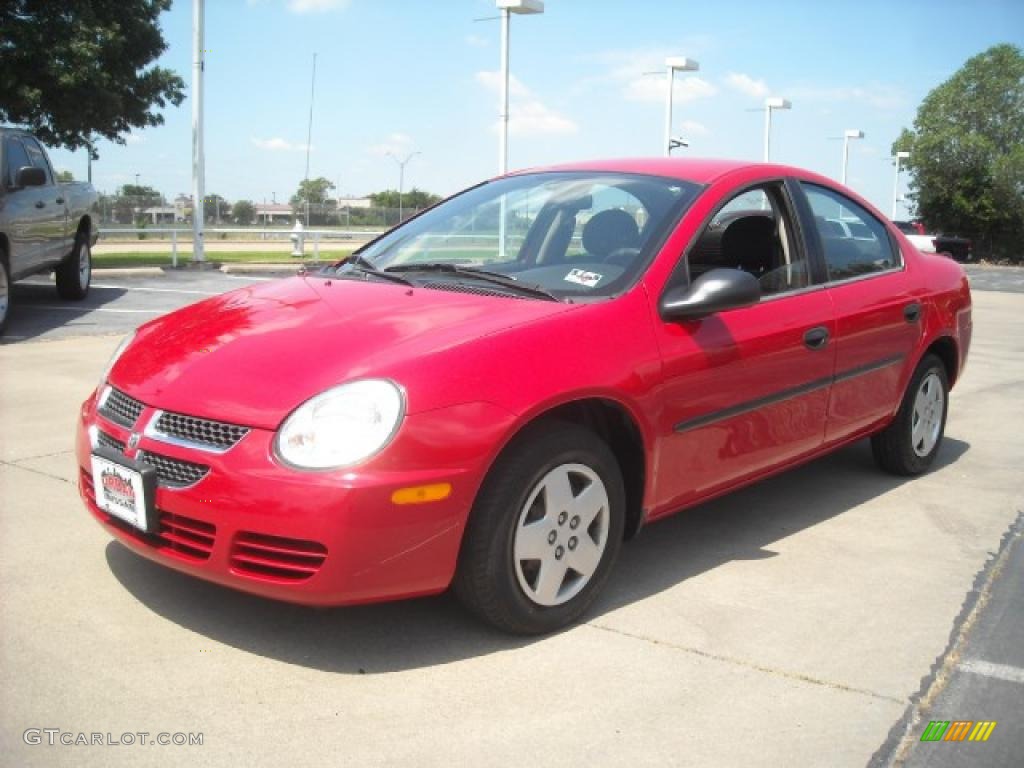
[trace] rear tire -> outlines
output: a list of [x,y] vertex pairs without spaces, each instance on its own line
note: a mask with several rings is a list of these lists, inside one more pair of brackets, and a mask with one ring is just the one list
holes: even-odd
[[56,271],[56,284],[58,295],[64,300],[81,300],[87,296],[91,280],[91,251],[88,240],[88,234],[80,232],[76,237],[75,244],[71,253],[58,267]]
[[0,336],[4,333],[10,312],[11,298],[11,283],[10,276],[5,257],[2,251],[0,251]]
[[872,451],[877,464],[883,469],[897,475],[910,476],[921,474],[931,466],[942,442],[948,409],[948,377],[944,364],[937,356],[930,354],[922,359],[912,377],[894,421],[885,430],[871,437]]
[[531,426],[515,439],[491,469],[479,493],[467,525],[454,584],[456,594],[470,611],[502,631],[520,634],[548,633],[577,620],[588,608],[607,581],[623,540],[626,498],[620,468],[608,446],[592,431],[571,423],[548,421]]

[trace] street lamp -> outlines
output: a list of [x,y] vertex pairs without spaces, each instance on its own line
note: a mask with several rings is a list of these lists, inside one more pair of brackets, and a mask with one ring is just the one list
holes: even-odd
[[849,150],[849,141],[852,139],[863,139],[865,135],[864,131],[856,129],[848,129],[844,132],[843,143],[843,153],[842,164],[841,183],[846,186],[847,176],[847,170]]
[[699,71],[699,63],[685,57],[674,56],[665,59],[665,65],[667,69],[666,109],[663,148],[666,157],[670,156],[673,147],[671,131],[673,104],[674,78],[675,71]]
[[901,159],[907,159],[911,154],[907,151],[899,151],[894,154],[895,166],[895,173],[893,197],[892,215],[891,218],[895,219],[897,215],[898,192],[899,186],[900,164]]
[[403,207],[402,200],[404,184],[404,169],[407,163],[415,156],[422,153],[419,151],[414,151],[408,154],[404,159],[400,159],[393,153],[389,151],[386,154],[392,158],[398,165],[400,170],[399,185],[399,218],[398,223],[401,224],[403,217]]
[[512,13],[523,15],[539,14],[544,12],[544,2],[540,0],[496,0],[496,6],[501,13],[501,103],[499,157],[499,175],[503,175],[507,172],[508,160],[509,83],[509,51],[510,17]]
[[792,105],[789,100],[777,97],[770,97],[765,100],[765,117],[764,140],[764,162],[769,162],[770,158],[770,141],[772,114],[772,109],[787,110],[791,109]]

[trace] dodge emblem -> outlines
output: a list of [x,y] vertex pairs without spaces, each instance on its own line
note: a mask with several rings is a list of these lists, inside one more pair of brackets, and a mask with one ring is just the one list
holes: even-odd
[[137,448],[140,440],[140,435],[137,433],[132,433],[130,436],[127,444],[129,448],[133,450]]

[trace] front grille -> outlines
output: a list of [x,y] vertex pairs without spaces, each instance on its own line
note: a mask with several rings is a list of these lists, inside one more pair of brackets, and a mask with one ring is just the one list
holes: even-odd
[[124,454],[126,446],[125,443],[102,431],[97,431],[97,446],[102,446],[113,450],[119,453]]
[[482,296],[500,297],[507,298],[524,299],[528,297],[520,295],[511,292],[511,288],[509,292],[460,283],[445,282],[435,281],[427,281],[419,284],[425,288]]
[[103,415],[112,421],[130,429],[134,426],[145,407],[144,404],[115,388],[111,387],[110,391],[99,411]]
[[216,529],[214,525],[185,516],[161,512],[159,520],[159,532],[157,536],[165,546],[173,551],[198,559],[204,560],[209,558],[212,552],[215,539]]
[[145,451],[139,451],[137,461],[150,465],[156,470],[158,481],[163,486],[174,488],[181,488],[193,485],[206,476],[210,469],[208,466]]
[[320,543],[242,531],[238,534],[233,543],[230,561],[234,570],[245,575],[294,582],[308,579],[318,572],[327,556],[327,549]]
[[155,425],[155,430],[163,435],[183,440],[220,451],[231,448],[248,433],[249,429],[242,426],[169,412],[162,412]]

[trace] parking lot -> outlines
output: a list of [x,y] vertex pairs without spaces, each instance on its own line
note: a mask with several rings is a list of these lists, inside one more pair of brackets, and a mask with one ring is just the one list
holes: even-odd
[[[920,739],[919,719],[999,721],[989,743],[919,745],[940,753],[948,765],[988,764],[1024,749],[1020,688],[957,700],[964,710],[943,711],[934,679],[947,663],[957,667],[956,639],[984,619],[969,619],[987,577],[1020,585],[1019,567],[994,568],[1024,504],[1020,465],[1024,452],[1024,282],[1019,271],[970,267],[975,289],[974,340],[966,373],[952,394],[946,441],[931,474],[908,481],[876,471],[866,442],[645,529],[624,551],[608,588],[584,623],[549,638],[506,637],[478,625],[450,596],[332,611],[272,603],[194,580],[136,557],[93,523],[77,496],[72,438],[78,404],[88,395],[121,334],[162,312],[267,276],[184,273],[133,277],[97,274],[87,302],[61,305],[44,279],[15,286],[8,336],[0,347],[0,675],[0,751],[9,765],[151,765],[170,761],[232,766],[257,753],[260,763],[351,765],[801,765],[858,766],[892,759],[903,737]],[[203,745],[74,746],[26,744],[26,729],[58,729],[76,734],[203,733]]]

